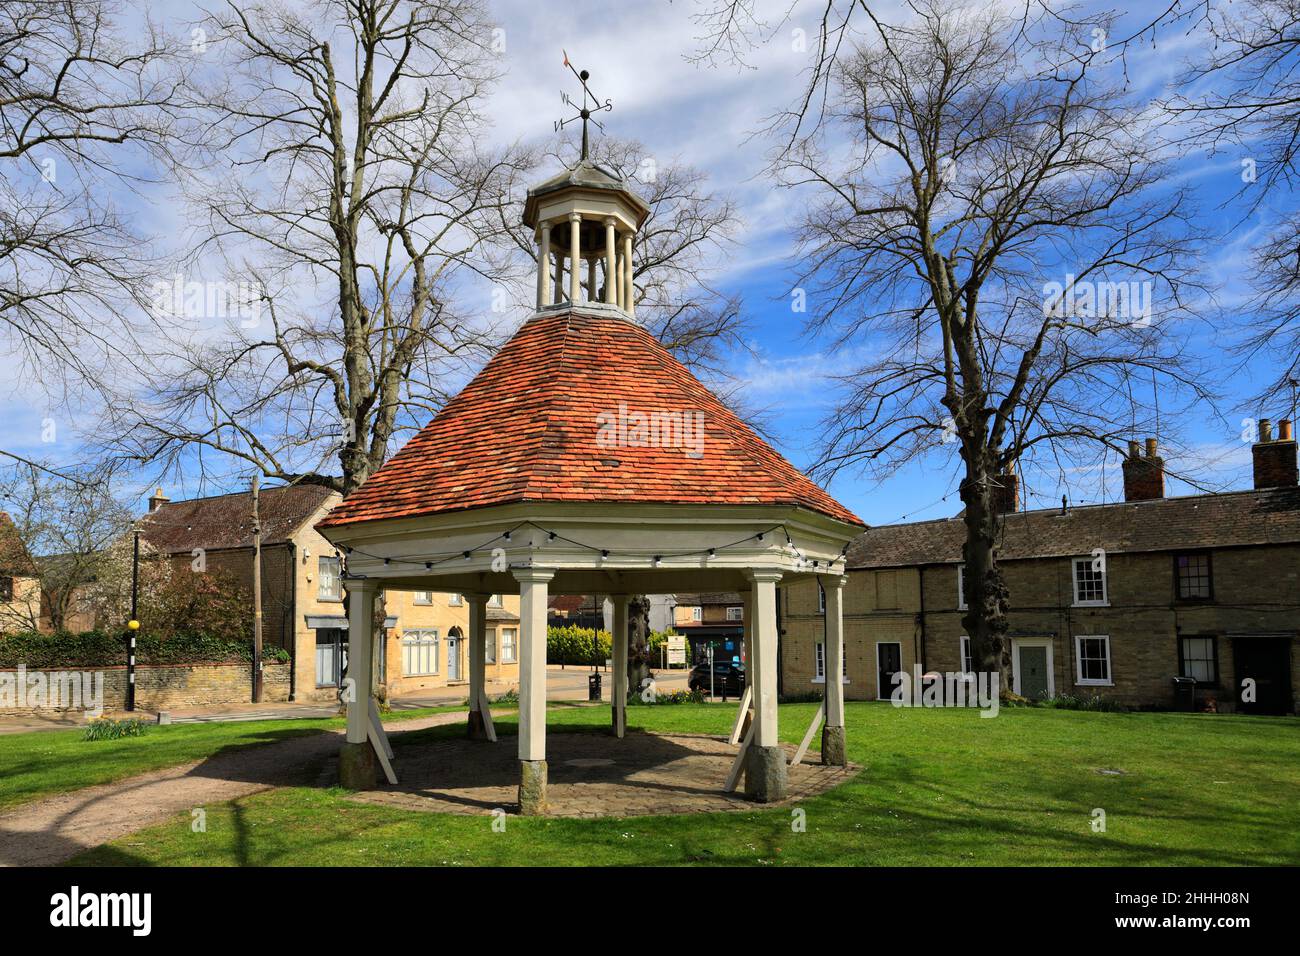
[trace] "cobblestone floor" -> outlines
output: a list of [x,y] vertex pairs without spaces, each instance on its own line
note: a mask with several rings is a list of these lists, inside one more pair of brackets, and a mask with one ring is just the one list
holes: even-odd
[[[723,786],[738,748],[722,739],[704,736],[631,733],[621,741],[600,733],[549,733],[547,739],[549,815],[568,817],[628,816],[751,809],[756,805],[743,797],[743,781],[733,796],[722,793]],[[503,737],[496,743],[462,740],[399,747],[395,767],[400,783],[355,795],[350,799],[422,811],[480,814],[499,808],[513,813],[516,809],[519,769],[515,737]],[[824,792],[852,777],[860,768],[821,767],[817,753],[810,753],[799,767],[789,770],[790,796],[787,803]]]

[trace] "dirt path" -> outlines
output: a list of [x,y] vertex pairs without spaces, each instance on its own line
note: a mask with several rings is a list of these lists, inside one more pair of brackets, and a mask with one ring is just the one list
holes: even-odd
[[[35,801],[0,814],[0,866],[55,866],[86,850],[199,807],[224,802],[275,787],[315,782],[322,763],[338,751],[341,729],[266,744]],[[449,713],[386,724],[390,733],[427,728],[466,720],[465,713]]]

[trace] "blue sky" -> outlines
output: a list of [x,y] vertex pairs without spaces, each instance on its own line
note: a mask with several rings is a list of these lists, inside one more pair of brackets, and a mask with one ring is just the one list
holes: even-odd
[[[709,67],[688,62],[700,33],[692,0],[639,0],[633,3],[575,2],[538,4],[533,0],[495,0],[491,7],[505,31],[505,75],[492,100],[493,137],[500,141],[545,138],[561,112],[560,89],[573,90],[572,78],[561,65],[561,50],[592,73],[592,85],[616,107],[605,119],[609,132],[641,140],[658,159],[687,162],[708,172],[713,186],[733,194],[745,220],[738,244],[717,267],[722,286],[743,296],[751,322],[751,353],[731,356],[727,370],[743,383],[747,401],[770,412],[778,448],[801,468],[814,458],[819,423],[835,409],[830,377],[849,368],[855,349],[870,349],[869,341],[839,351],[808,335],[788,304],[793,244],[790,229],[808,195],[775,189],[762,174],[769,142],[755,135],[765,117],[797,96],[812,53],[800,50],[795,30],[814,32],[819,3],[798,3],[768,41],[752,51],[747,68]],[[1177,172],[1201,197],[1203,223],[1218,234],[1204,269],[1219,287],[1219,303],[1233,316],[1249,266],[1253,221],[1236,226],[1243,212],[1231,198],[1239,185],[1239,156],[1188,151]],[[954,453],[935,455],[878,484],[858,474],[843,473],[830,486],[832,493],[870,523],[947,516],[959,508],[952,493],[958,463]],[[82,460],[85,415],[60,403],[63,396],[43,394],[34,379],[9,374],[0,388],[0,447],[61,464]],[[1249,482],[1249,446],[1240,439],[1240,419],[1252,413],[1242,402],[1265,370],[1250,369],[1226,383],[1225,422],[1206,414],[1185,425],[1188,447],[1184,458],[1172,463],[1214,487],[1246,487]],[[1156,47],[1139,46],[1129,56],[1129,75],[1136,91],[1155,97],[1205,36],[1179,28],[1160,33]],[[1077,503],[1117,498],[1118,460],[1109,462],[1104,476],[1089,470],[1067,471],[1062,486],[1034,486],[1030,506],[1049,507],[1065,492]],[[117,196],[144,231],[163,237],[177,234],[184,226],[184,211],[166,191],[145,191],[144,197]],[[148,5],[155,21],[174,27],[196,16],[196,4],[168,0]],[[1221,345],[1224,335],[1197,333],[1192,349],[1209,356]],[[1166,3],[1130,3],[1129,23],[1164,9]],[[43,424],[48,418],[58,425],[55,442],[42,441]],[[888,20],[898,7],[891,3],[872,7]],[[130,493],[146,493],[148,476],[142,473]],[[786,3],[768,5],[775,24]],[[1172,494],[1189,492],[1175,483]],[[1286,409],[1269,409],[1275,419]],[[1280,207],[1292,197],[1276,197]]]

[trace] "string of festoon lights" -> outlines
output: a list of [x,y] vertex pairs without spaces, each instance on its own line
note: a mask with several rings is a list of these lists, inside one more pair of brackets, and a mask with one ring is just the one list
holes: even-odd
[[[545,536],[543,544],[558,541],[598,555],[603,562],[615,556],[609,549],[578,541],[541,526],[530,520],[526,520],[478,545],[458,551],[419,555],[381,555],[350,546],[341,546],[335,551],[341,551],[343,556],[357,555],[381,562],[386,566],[402,565],[430,570],[455,561],[470,561],[478,553],[495,549],[503,542],[508,543],[522,530],[531,528]],[[720,552],[754,541],[763,542],[770,535],[784,534],[787,548],[796,556],[798,568],[824,569],[829,573],[834,573],[836,564],[843,565],[848,546],[843,548],[838,558],[827,561],[816,559],[810,560],[795,544],[784,524],[776,524],[767,529],[724,544],[688,551],[658,553],[647,559],[643,554],[620,556],[624,559],[648,560],[651,567],[660,567],[665,559],[689,557],[714,557]]]

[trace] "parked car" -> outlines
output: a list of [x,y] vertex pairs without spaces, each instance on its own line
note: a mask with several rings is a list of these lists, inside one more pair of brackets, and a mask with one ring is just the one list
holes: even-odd
[[[744,665],[731,662],[714,661],[713,668],[712,690],[714,694],[739,697],[743,692],[745,684],[745,670]],[[707,661],[696,665],[691,671],[688,683],[690,690],[709,693],[711,688],[709,666]]]

